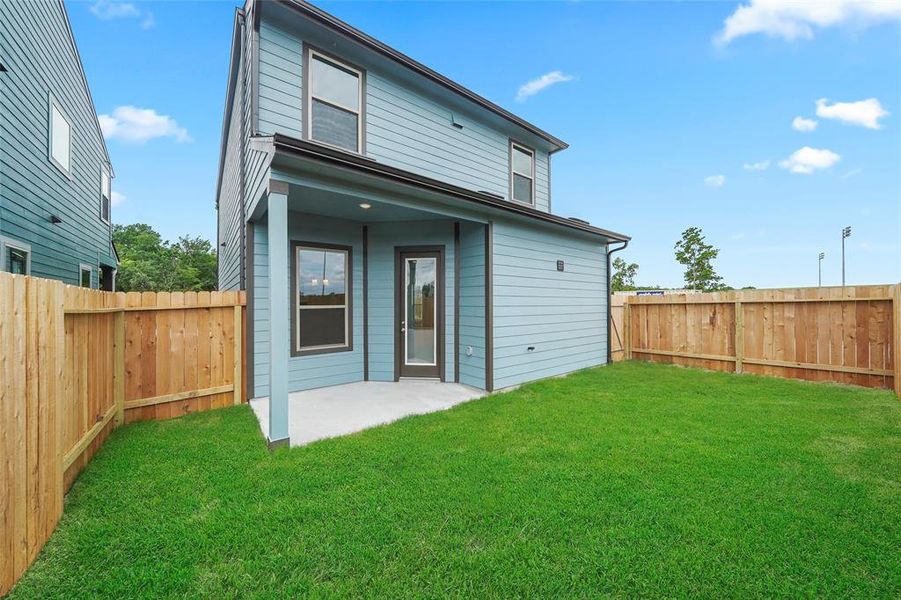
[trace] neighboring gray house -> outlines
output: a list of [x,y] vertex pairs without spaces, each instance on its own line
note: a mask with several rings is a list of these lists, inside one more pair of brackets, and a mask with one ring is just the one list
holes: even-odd
[[360,381],[393,381],[403,378],[434,378],[494,390],[607,362],[608,253],[630,238],[551,213],[550,159],[566,143],[306,2],[249,0],[237,13],[233,35],[217,193],[220,287],[248,290],[249,397],[270,397],[270,443],[286,439],[288,392]]
[[110,213],[112,168],[63,2],[53,0],[45,2],[4,1],[0,13],[0,194],[0,270],[28,274],[96,288],[113,289],[117,262],[111,239]]

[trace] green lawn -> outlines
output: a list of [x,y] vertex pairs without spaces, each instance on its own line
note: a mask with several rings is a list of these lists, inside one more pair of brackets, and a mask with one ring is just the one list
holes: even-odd
[[901,404],[890,392],[703,372],[653,364],[627,363],[542,382],[460,406],[447,412],[412,418],[352,436],[269,453],[247,405],[165,422],[139,423],[117,431],[71,490],[60,526],[33,567],[13,591],[11,598],[176,596],[205,597],[330,595],[392,597],[615,596],[901,596]]

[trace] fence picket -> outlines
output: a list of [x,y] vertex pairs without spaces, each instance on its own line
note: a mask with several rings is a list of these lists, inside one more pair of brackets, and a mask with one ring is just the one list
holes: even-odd
[[631,321],[623,355],[642,359],[715,369],[821,381],[834,381],[873,387],[899,387],[894,349],[901,319],[898,315],[898,286],[858,286],[845,288],[791,289],[625,297],[624,312]]
[[[148,418],[165,418],[208,408],[229,405],[243,397],[240,348],[242,316],[245,292],[216,293],[213,307],[210,293],[112,293],[66,286],[60,282],[0,272],[0,596],[6,593],[34,559],[54,529],[63,510],[63,494],[118,424]],[[218,312],[216,327],[211,327],[210,312]],[[159,399],[164,393],[174,400]]]

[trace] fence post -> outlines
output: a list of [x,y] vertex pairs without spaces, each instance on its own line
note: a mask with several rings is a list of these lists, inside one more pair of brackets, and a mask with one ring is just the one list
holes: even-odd
[[892,305],[893,307],[892,330],[893,371],[892,370],[895,394],[901,397],[901,284],[896,284],[893,288],[893,295]]
[[242,340],[243,334],[242,307],[240,303],[234,307],[234,338],[235,342],[234,357],[234,374],[233,379],[234,385],[233,398],[233,402],[236,406],[242,402],[242,390],[243,386],[242,375]]
[[735,315],[734,322],[735,330],[734,334],[735,356],[735,373],[742,373],[743,369],[743,346],[744,342],[743,319],[743,310],[741,300],[735,300]]
[[631,297],[627,296],[623,298],[623,331],[622,340],[623,360],[631,360],[631,308],[629,300]]
[[115,427],[121,426],[124,422],[125,373],[125,316],[124,309],[114,313],[113,368],[113,397],[116,408],[114,420]]

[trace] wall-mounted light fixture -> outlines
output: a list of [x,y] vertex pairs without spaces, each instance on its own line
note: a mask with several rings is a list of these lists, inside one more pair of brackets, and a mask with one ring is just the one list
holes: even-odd
[[51,215],[50,218],[50,222],[54,224],[58,224],[62,222],[62,221],[59,217],[55,215]]
[[367,210],[371,208],[371,204],[363,202],[365,203],[359,203],[359,207],[365,210]]

